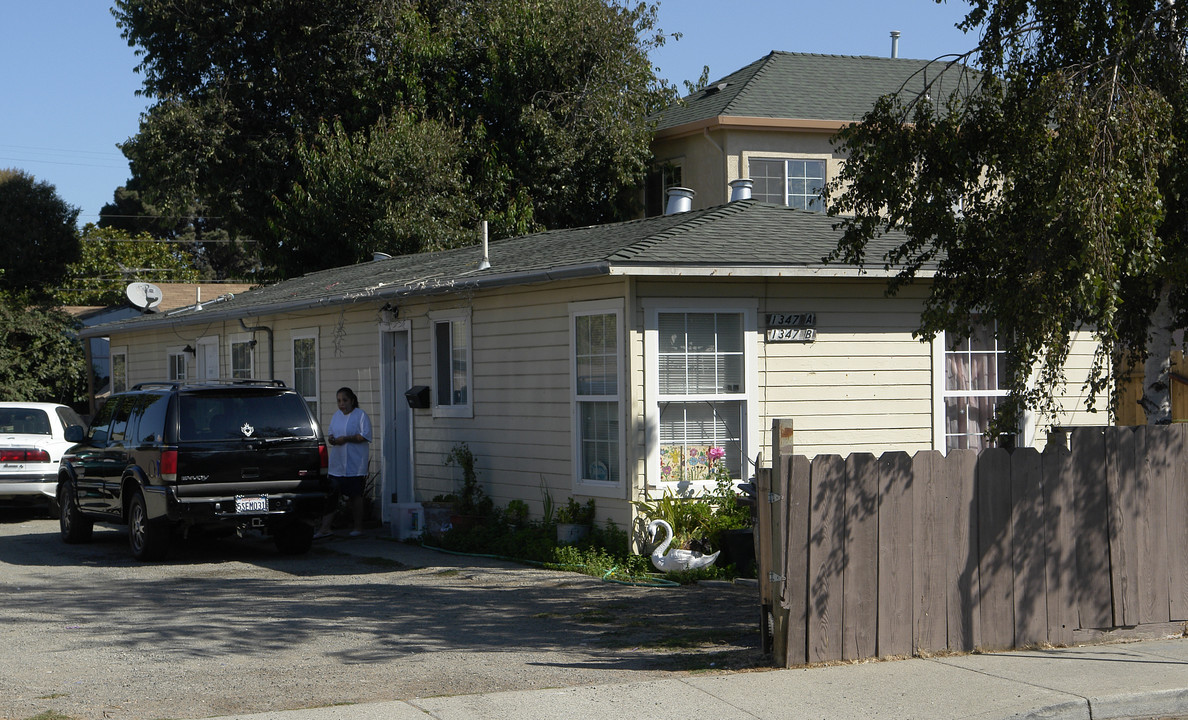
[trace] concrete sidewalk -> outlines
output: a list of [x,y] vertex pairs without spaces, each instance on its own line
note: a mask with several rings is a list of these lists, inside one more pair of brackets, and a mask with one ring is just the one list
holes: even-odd
[[1108,718],[1188,718],[1188,639],[1176,638],[1038,651],[1025,651],[741,673],[625,684],[443,697],[233,716],[238,720],[367,720],[462,719],[518,720],[568,718],[592,720],[688,720],[692,718],[798,720],[830,718],[886,718],[926,720],[1033,718],[1049,720],[1102,720]]
[[[633,683],[419,698],[407,700],[228,716],[216,720],[462,720],[517,720],[571,718],[587,720],[689,720],[695,718],[797,720],[892,718],[899,720],[930,720],[1031,718],[1053,720],[1188,718],[1188,639],[1179,637],[1036,651],[1021,651],[698,676]],[[437,554],[411,545],[386,542],[369,532],[367,537],[333,545],[340,552],[398,557],[407,563],[432,563]]]
[[889,718],[923,720],[1034,718],[1048,720],[1100,720],[1110,718],[1188,718],[1188,639],[1177,638],[1051,650],[1023,651],[785,670],[774,670],[602,686],[436,697],[225,717],[241,720],[476,720],[516,720],[574,718],[593,720],[687,720],[691,718],[797,720]]

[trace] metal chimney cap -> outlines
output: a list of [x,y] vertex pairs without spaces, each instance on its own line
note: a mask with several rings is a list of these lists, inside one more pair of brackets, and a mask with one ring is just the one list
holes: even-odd
[[665,215],[671,215],[690,211],[691,207],[692,199],[696,194],[694,190],[684,187],[674,186],[667,189],[667,202]]
[[746,178],[739,178],[729,183],[731,189],[730,202],[751,199],[752,195],[753,180]]

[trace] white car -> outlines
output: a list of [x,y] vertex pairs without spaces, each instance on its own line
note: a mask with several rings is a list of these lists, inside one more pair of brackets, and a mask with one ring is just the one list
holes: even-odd
[[[74,426],[85,428],[82,418],[70,407],[52,403],[20,402],[0,401],[0,505],[42,505],[47,507],[51,515],[57,516],[56,493],[59,465],[63,453],[76,443],[66,440],[67,428]],[[74,431],[71,436],[81,437],[81,433]]]

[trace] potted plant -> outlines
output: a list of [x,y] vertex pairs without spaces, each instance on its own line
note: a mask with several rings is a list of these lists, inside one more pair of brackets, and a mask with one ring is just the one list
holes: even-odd
[[594,522],[595,516],[595,501],[592,497],[583,505],[579,504],[572,496],[566,504],[559,506],[556,510],[556,516],[557,520],[556,533],[558,543],[567,544],[572,544],[587,536]]
[[714,446],[707,453],[710,464],[709,478],[715,483],[708,497],[715,510],[708,524],[710,544],[721,550],[721,565],[733,564],[740,575],[746,577],[754,577],[754,546],[752,512],[752,505],[735,490],[735,483],[724,461],[725,450]]
[[450,519],[452,527],[462,529],[474,526],[490,515],[493,509],[493,500],[487,496],[478,482],[475,457],[465,443],[460,443],[453,448],[446,458],[445,465],[456,465],[462,472],[462,486],[458,492],[449,496],[453,503],[453,513]]

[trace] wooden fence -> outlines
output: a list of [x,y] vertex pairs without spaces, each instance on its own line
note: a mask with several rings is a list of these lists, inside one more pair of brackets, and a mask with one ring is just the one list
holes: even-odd
[[807,663],[936,652],[1004,649],[1042,644],[1066,645],[1111,629],[1188,621],[1188,426],[1076,429],[1066,444],[1053,439],[1042,455],[1034,449],[905,453],[805,457],[792,455],[792,422],[783,420],[773,423],[773,468],[758,475],[758,559],[765,634],[777,665],[792,666]]

